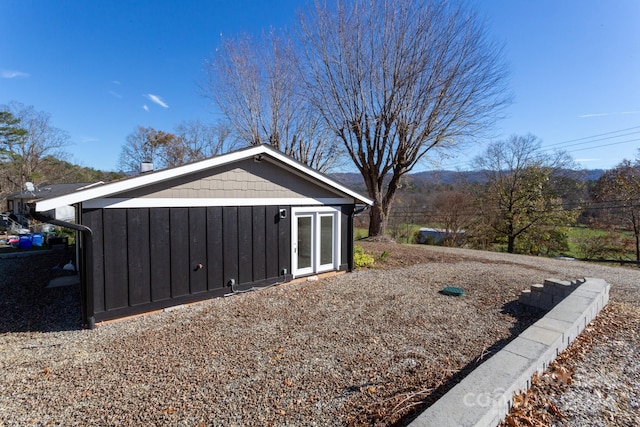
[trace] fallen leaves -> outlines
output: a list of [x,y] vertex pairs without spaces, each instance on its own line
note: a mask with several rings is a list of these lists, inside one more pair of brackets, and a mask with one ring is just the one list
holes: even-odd
[[[573,379],[575,366],[589,360],[589,354],[596,345],[611,344],[616,345],[621,335],[629,334],[632,338],[636,332],[637,315],[626,313],[630,310],[627,305],[611,302],[581,334],[551,363],[546,371],[539,375],[534,375],[531,388],[526,392],[513,397],[512,409],[501,425],[503,427],[544,426],[556,424],[567,416],[552,400],[558,401],[552,397],[566,392],[573,383]],[[592,389],[591,393],[597,396],[599,400],[606,400],[606,389],[603,394],[599,389]],[[599,365],[592,368],[598,369]]]
[[562,413],[557,407],[557,406],[552,403],[549,399],[545,399],[545,401],[547,405],[551,412],[559,418],[565,418],[565,417]]
[[178,411],[172,406],[170,406],[166,408],[161,412],[165,415],[171,415],[176,413]]
[[[548,414],[544,413],[539,410],[541,403],[539,396],[530,389],[527,392],[514,396],[512,403],[512,409],[505,419],[503,423],[510,427],[520,427],[524,426],[539,427],[544,427],[550,425],[552,420]],[[534,376],[534,381],[537,379]]]
[[572,372],[566,366],[558,365],[555,369],[551,374],[551,378],[555,381],[559,381],[568,384],[572,384]]
[[553,393],[562,393],[572,382],[573,371],[570,367],[562,363],[562,359],[558,358],[551,363],[546,371],[540,374],[536,373],[533,377],[531,383],[531,388],[525,392],[514,396],[512,403],[512,408],[510,412],[506,417],[501,425],[511,427],[521,427],[525,426],[540,427],[551,425],[566,417],[562,412],[547,396],[553,391]]

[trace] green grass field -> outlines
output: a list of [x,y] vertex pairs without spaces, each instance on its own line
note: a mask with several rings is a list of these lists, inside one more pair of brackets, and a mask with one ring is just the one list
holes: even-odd
[[[602,251],[602,255],[596,258],[635,260],[635,255],[633,248],[633,234],[630,232],[611,233],[605,230],[599,229],[593,229],[585,227],[567,227],[568,235],[567,237],[569,249],[563,255],[575,258],[586,258],[593,257],[594,248],[598,248]],[[394,227],[390,225],[388,228],[387,233],[390,237],[394,237],[397,242],[402,243],[415,243],[412,238],[422,225],[410,224],[401,224]],[[364,227],[360,227],[354,230],[355,241],[368,237],[368,229]],[[593,250],[589,253],[589,248]],[[501,248],[498,244],[497,248]]]
[[601,247],[602,252],[609,253],[602,256],[605,258],[612,259],[627,259],[631,260],[635,259],[635,254],[633,250],[633,242],[634,238],[633,233],[625,231],[613,233],[600,229],[593,229],[585,227],[570,227],[568,230],[568,237],[569,253],[566,255],[577,258],[587,258],[592,257],[584,248],[585,246],[596,247]]
[[354,230],[354,240],[359,240],[368,237],[368,230],[367,228],[359,227],[355,227]]
[[[397,225],[389,225],[385,234],[392,238],[399,243],[415,243],[414,238],[415,233],[422,227],[422,225],[410,224],[401,224]],[[354,239],[357,240],[368,237],[368,229],[363,227],[356,227],[354,230]]]

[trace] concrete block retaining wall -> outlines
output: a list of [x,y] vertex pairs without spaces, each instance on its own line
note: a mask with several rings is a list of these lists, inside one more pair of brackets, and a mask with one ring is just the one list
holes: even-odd
[[610,285],[602,279],[588,278],[569,282],[555,279],[546,279],[542,285],[533,285],[530,290],[522,292],[519,302],[548,310],[544,317],[527,329],[502,349],[472,372],[446,394],[411,423],[409,427],[472,427],[492,427],[498,425],[510,410],[511,402],[514,395],[529,388],[534,373],[544,371],[549,365],[581,332],[608,302]]
[[547,279],[541,284],[535,284],[531,286],[529,290],[522,291],[519,300],[520,303],[545,310],[549,310],[556,305],[581,285],[585,281],[584,279],[571,281],[565,281],[557,279]]

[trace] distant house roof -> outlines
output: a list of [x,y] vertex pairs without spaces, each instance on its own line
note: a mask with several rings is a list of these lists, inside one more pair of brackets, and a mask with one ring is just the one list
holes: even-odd
[[91,187],[49,197],[36,201],[35,211],[42,212],[51,210],[61,206],[73,205],[95,199],[108,197],[125,192],[164,182],[220,166],[252,158],[259,160],[263,156],[274,160],[304,179],[322,184],[353,199],[358,203],[372,205],[373,201],[357,193],[325,175],[299,162],[277,150],[267,145],[259,145],[236,151],[204,160],[172,168],[143,174],[101,185]]
[[30,202],[38,200],[56,197],[94,186],[105,184],[101,181],[93,183],[88,182],[78,183],[46,184],[34,188],[33,191],[27,190],[12,193],[6,196],[6,200],[21,200]]

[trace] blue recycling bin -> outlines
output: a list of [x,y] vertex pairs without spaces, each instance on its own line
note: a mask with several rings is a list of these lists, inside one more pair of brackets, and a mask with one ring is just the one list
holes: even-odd
[[20,235],[19,240],[19,245],[20,249],[29,249],[31,248],[33,244],[32,239],[32,235],[30,234],[26,234],[24,235]]
[[32,245],[35,246],[39,246],[39,247],[43,245],[43,235],[40,233],[34,233],[32,236]]

